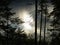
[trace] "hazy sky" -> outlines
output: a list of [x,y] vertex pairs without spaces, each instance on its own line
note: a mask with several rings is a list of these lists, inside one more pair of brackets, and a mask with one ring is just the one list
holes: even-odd
[[[27,34],[30,33],[34,33],[35,25],[35,19],[34,21],[35,17],[35,5],[34,0],[14,0],[10,5],[11,8],[13,8],[12,11],[16,13],[14,17],[18,17],[24,21],[25,23],[22,24],[23,29],[23,31],[24,29]],[[53,9],[53,7],[50,3],[50,0],[48,4],[48,6],[49,4],[48,9],[49,14]],[[39,29],[40,25],[40,15],[38,13],[38,21],[37,19],[38,23],[37,26],[38,24],[38,30],[37,28],[38,31],[37,31],[39,35],[39,30],[40,28]],[[48,21],[48,17],[47,20],[47,28],[52,28],[49,26],[50,22]],[[44,24],[44,14],[43,16],[43,26]],[[42,36],[43,34],[43,27],[42,29]],[[20,26],[21,28],[21,25]]]

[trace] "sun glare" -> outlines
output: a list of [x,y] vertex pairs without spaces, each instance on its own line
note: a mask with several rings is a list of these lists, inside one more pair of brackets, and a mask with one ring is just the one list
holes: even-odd
[[23,23],[24,31],[28,33],[28,32],[33,30],[32,26],[31,25],[33,22],[33,18],[31,17],[31,13],[30,15],[28,11],[24,11],[20,14],[23,14],[19,17],[25,22]]
[[33,21],[31,17],[29,15],[25,15],[23,20],[26,22],[30,22],[29,23]]
[[30,24],[28,23],[24,23],[23,26],[24,24],[24,29],[29,30],[33,29],[32,28]]

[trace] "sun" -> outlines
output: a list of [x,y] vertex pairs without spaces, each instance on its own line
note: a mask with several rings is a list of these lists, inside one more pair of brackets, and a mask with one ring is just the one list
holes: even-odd
[[25,22],[22,24],[25,32],[32,31],[32,27],[31,24],[33,23],[33,19],[31,15],[31,13],[30,15],[28,11],[23,11],[21,16],[20,17],[22,20],[23,21]]
[[31,15],[26,15],[22,18],[25,18],[22,20],[29,23],[33,21],[32,17],[29,16]]
[[28,22],[29,23],[33,22],[33,18],[32,18],[31,14],[28,13],[30,12],[24,11],[23,10],[21,18],[26,24]]
[[23,23],[24,29],[29,30],[33,29],[32,28],[30,24],[28,23]]

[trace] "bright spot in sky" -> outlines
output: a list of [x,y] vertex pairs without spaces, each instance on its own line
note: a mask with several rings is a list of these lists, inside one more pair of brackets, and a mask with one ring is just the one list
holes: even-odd
[[34,30],[33,29],[33,27],[31,26],[33,22],[33,17],[32,19],[31,13],[30,15],[28,11],[24,11],[20,14],[23,14],[19,16],[21,17],[19,18],[23,19],[21,20],[25,22],[22,24],[25,32],[28,33],[32,33],[30,31]]
[[29,23],[33,22],[33,20],[31,16],[27,14],[23,16],[23,20],[25,23]]
[[33,22],[33,17],[32,19],[31,14],[27,13],[29,12],[24,11],[21,18],[25,23],[29,23]]
[[22,24],[24,25],[24,29],[31,30],[32,28],[30,24],[28,23],[27,23]]

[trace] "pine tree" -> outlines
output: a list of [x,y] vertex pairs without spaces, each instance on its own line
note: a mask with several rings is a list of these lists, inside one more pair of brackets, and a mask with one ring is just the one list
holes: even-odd
[[[22,32],[21,29],[19,29],[20,31],[18,33],[15,33],[15,31],[17,27],[15,27],[14,28],[12,27],[13,25],[11,26],[11,24],[14,24],[14,23],[17,24],[16,26],[19,25],[19,23],[23,23],[24,22],[17,18],[11,18],[11,16],[13,16],[15,13],[13,13],[11,12],[12,9],[11,8],[9,8],[9,5],[11,3],[12,0],[0,0],[0,30],[4,31],[4,33],[3,33],[4,35],[0,35],[0,42],[1,42],[1,45],[16,45],[19,44],[21,42],[21,44],[20,45],[24,44],[24,42],[26,39],[27,37],[26,34],[22,34]],[[10,23],[12,23],[10,24]],[[23,41],[23,40],[25,40]]]
[[60,7],[59,3],[60,5],[60,0],[53,0],[51,1],[54,6],[54,8],[50,15],[53,16],[54,20],[53,18],[53,21],[50,22],[52,22],[51,25],[53,28],[54,29],[48,29],[53,33],[51,34],[52,38],[51,45],[60,45],[59,40],[60,42],[60,37],[59,39],[60,35],[59,37],[60,33]]

